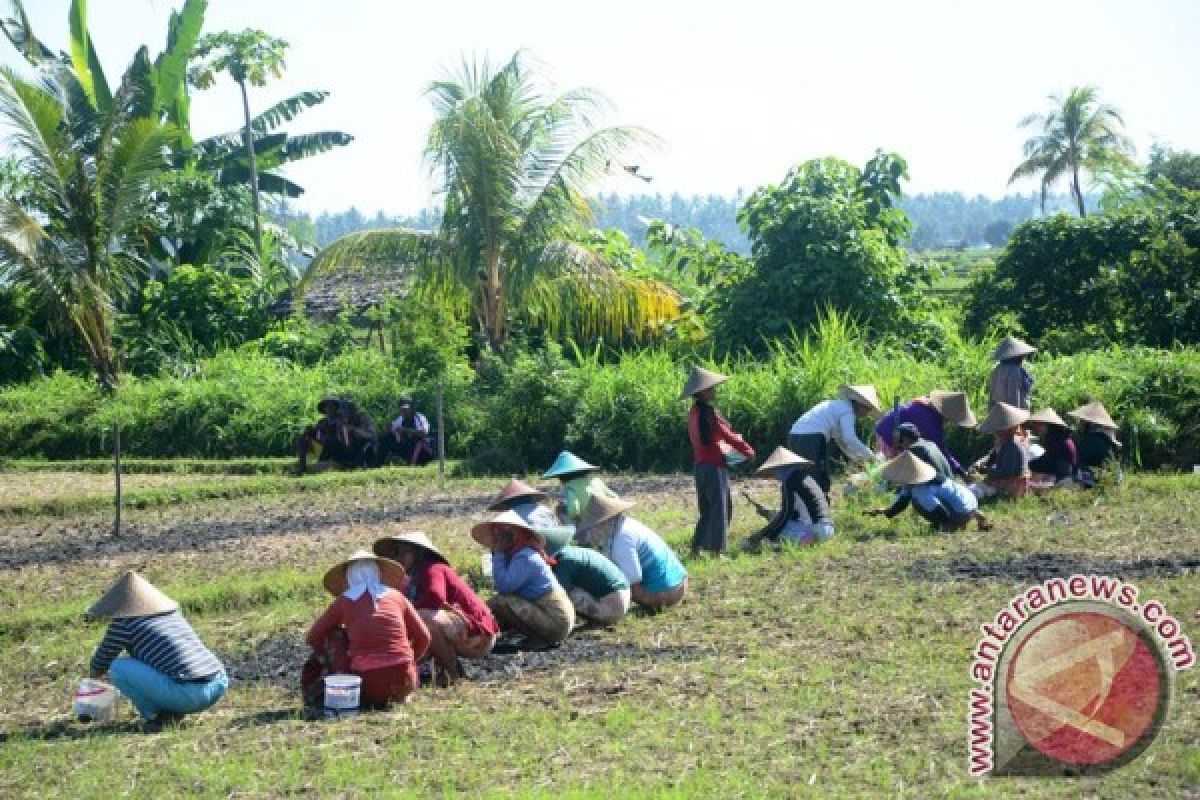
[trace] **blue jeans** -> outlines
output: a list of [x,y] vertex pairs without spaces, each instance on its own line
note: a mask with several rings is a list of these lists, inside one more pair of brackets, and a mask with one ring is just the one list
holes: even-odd
[[211,707],[223,696],[228,686],[228,676],[223,672],[210,680],[192,682],[178,681],[160,672],[144,662],[133,658],[124,657],[114,660],[109,669],[109,676],[113,684],[130,699],[138,712],[144,719],[153,720],[163,711],[184,714],[199,712]]

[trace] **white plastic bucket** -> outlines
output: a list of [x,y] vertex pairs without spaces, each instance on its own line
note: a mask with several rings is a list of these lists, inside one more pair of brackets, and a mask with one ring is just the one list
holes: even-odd
[[342,712],[358,710],[360,703],[361,676],[346,674],[333,674],[324,677],[324,707],[329,710]]
[[116,702],[119,694],[115,687],[104,682],[91,679],[83,679],[76,690],[73,700],[73,712],[80,721],[87,722],[107,723],[114,719],[116,711]]

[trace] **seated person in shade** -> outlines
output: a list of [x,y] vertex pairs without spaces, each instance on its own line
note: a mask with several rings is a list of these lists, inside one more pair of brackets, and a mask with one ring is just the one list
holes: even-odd
[[439,671],[434,680],[435,685],[447,686],[465,676],[458,659],[478,660],[486,658],[494,647],[499,631],[497,622],[487,605],[449,564],[445,557],[424,532],[414,531],[379,539],[374,543],[373,550],[376,555],[399,562],[409,574],[404,592],[431,634],[429,653]]
[[863,512],[868,516],[885,516],[890,519],[901,513],[911,504],[916,513],[931,523],[936,530],[955,531],[963,529],[972,519],[976,520],[980,530],[991,530],[991,524],[978,508],[978,501],[970,489],[948,477],[938,475],[935,469],[910,451],[903,453],[886,463],[880,474],[885,480],[900,487],[892,506]]
[[[112,619],[90,662],[90,676],[99,680],[107,674],[113,685],[128,697],[150,730],[156,730],[165,724],[177,722],[186,715],[206,710],[223,696],[229,684],[223,665],[201,641],[180,612],[177,604],[137,573],[129,570],[87,612],[88,619]],[[118,657],[122,651],[129,653],[126,657]]]
[[927,397],[917,398],[908,403],[898,405],[883,415],[875,427],[877,445],[886,457],[891,458],[899,454],[900,450],[895,443],[896,430],[903,424],[911,425],[918,433],[918,437],[930,443],[938,449],[954,475],[965,476],[966,471],[949,450],[945,441],[944,425],[948,423],[959,427],[972,428],[977,424],[965,393],[934,390]]
[[515,511],[504,511],[492,520],[473,526],[471,534],[474,539],[492,552],[492,577],[497,594],[488,604],[503,630],[515,630],[538,642],[558,645],[567,638],[575,623],[574,608],[566,593],[556,580],[551,570],[555,560],[546,553],[544,535],[532,527]]
[[544,492],[514,478],[487,507],[488,511],[501,512],[510,510],[516,512],[530,525],[537,528],[550,528],[559,526],[558,519],[553,510],[548,506],[549,496]]
[[1021,498],[1029,488],[1028,453],[1020,426],[1030,417],[1028,411],[1001,402],[992,407],[987,418],[979,427],[979,432],[993,435],[993,447],[988,454],[973,465],[973,471],[980,473],[982,478],[970,487],[978,499],[999,498]]
[[1051,408],[1045,408],[1031,415],[1026,424],[1026,428],[1036,435],[1043,453],[1029,462],[1029,468],[1035,479],[1042,478],[1045,483],[1057,483],[1073,477],[1077,471],[1078,462],[1075,444],[1071,439],[1069,425]]
[[600,496],[593,496],[577,528],[577,533],[619,567],[629,583],[632,600],[642,606],[656,611],[676,605],[684,599],[688,585],[687,573],[677,556],[659,535],[643,524],[625,515],[634,504],[628,501]]
[[814,464],[813,477],[827,494],[831,487],[829,442],[834,441],[847,457],[860,461],[882,460],[859,440],[855,427],[856,420],[882,414],[877,393],[873,385],[842,385],[837,398],[820,402],[797,419],[791,427],[788,440],[788,449]]
[[1076,442],[1079,467],[1090,471],[1105,465],[1110,459],[1116,459],[1123,445],[1116,438],[1118,427],[1101,402],[1092,402],[1078,408],[1067,415],[1077,421]]
[[780,482],[781,494],[781,508],[777,514],[761,506],[757,509],[760,515],[770,521],[765,528],[749,537],[742,546],[745,550],[754,551],[765,541],[777,542],[784,541],[799,544],[812,544],[828,540],[834,534],[834,526],[828,501],[825,494],[812,475],[813,463],[782,447],[778,447],[755,472],[757,476],[774,478]]
[[895,429],[893,441],[894,449],[897,455],[908,452],[925,462],[934,469],[939,478],[950,478],[957,474],[940,449],[932,442],[921,438],[920,433],[915,425],[906,422],[899,425]]
[[[356,468],[374,464],[377,444],[374,423],[369,416],[361,412],[353,401],[343,400],[333,397],[325,397],[317,405],[318,412],[322,414],[322,419],[305,430],[297,440],[298,473],[319,472],[334,468]],[[317,463],[310,467],[308,461],[314,457]]]
[[418,466],[428,463],[435,457],[429,440],[430,426],[426,416],[415,410],[412,398],[404,397],[398,401],[399,415],[391,422],[389,435],[384,437],[381,442],[385,461],[392,457],[407,465]]
[[[350,673],[361,677],[360,706],[381,709],[392,703],[405,703],[419,685],[417,664],[425,655],[432,638],[420,616],[401,590],[405,579],[405,570],[400,564],[365,551],[358,551],[325,573],[322,585],[336,599],[308,630],[306,641],[318,658],[323,658],[330,673]],[[321,674],[312,675],[306,666],[301,682],[307,699],[313,696],[313,686],[304,683],[320,679]]]
[[556,478],[561,481],[563,488],[563,501],[560,508],[566,522],[573,524],[578,522],[585,511],[590,498],[594,496],[601,496],[613,499],[619,497],[598,477],[599,468],[581,459],[568,451],[562,451],[551,466],[541,477],[545,479]]
[[628,580],[617,565],[596,551],[586,548],[569,545],[574,530],[561,528],[547,535],[547,551],[557,561],[552,568],[554,576],[567,593],[578,616],[598,625],[612,625],[621,619],[631,607],[631,592]]

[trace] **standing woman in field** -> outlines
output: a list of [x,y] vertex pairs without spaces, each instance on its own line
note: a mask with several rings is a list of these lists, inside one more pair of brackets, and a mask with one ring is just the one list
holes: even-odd
[[992,357],[998,363],[989,376],[988,388],[989,396],[989,411],[998,404],[1003,403],[1028,412],[1031,407],[1031,394],[1035,379],[1024,366],[1024,361],[1038,349],[1021,340],[1008,335],[995,350]]
[[700,517],[696,524],[690,554],[695,557],[702,549],[718,555],[725,550],[732,513],[732,503],[727,470],[727,458],[736,452],[744,460],[755,459],[755,451],[740,435],[735,432],[715,408],[716,387],[727,380],[727,376],[694,366],[681,394],[681,399],[692,398],[693,404],[689,412],[689,435],[694,455],[694,476]]

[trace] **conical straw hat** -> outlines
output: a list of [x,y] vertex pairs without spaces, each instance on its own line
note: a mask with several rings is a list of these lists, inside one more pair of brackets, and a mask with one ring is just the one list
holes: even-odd
[[883,412],[875,387],[871,385],[842,385],[838,390],[841,397],[867,406],[878,415]]
[[504,488],[498,496],[488,505],[487,510],[492,511],[500,511],[507,510],[512,502],[518,499],[527,499],[531,501],[545,500],[549,497],[546,493],[518,479],[513,478]]
[[992,356],[993,361],[1003,361],[1008,359],[1031,354],[1037,351],[1037,348],[1013,336],[1007,336],[997,347]]
[[365,550],[357,550],[345,560],[329,569],[323,577],[324,588],[332,595],[336,596],[346,591],[348,584],[346,576],[348,567],[355,561],[371,561],[377,564],[380,572],[380,581],[386,586],[399,590],[403,588],[406,572],[402,565],[390,559],[377,556],[373,553]]
[[755,471],[755,476],[766,477],[777,477],[775,470],[788,467],[795,467],[812,466],[813,462],[798,455],[783,446],[778,446],[762,464]]
[[593,494],[580,521],[576,527],[576,533],[583,533],[618,515],[624,513],[636,505],[631,501]]
[[1119,427],[1109,414],[1103,404],[1098,401],[1094,401],[1069,412],[1068,416],[1091,423],[1102,428],[1110,429],[1115,431]]
[[911,451],[906,451],[884,464],[879,474],[890,483],[900,485],[913,485],[926,483],[937,477],[937,471],[930,465],[916,456]]
[[375,554],[380,557],[395,560],[396,544],[407,544],[422,549],[443,563],[449,563],[447,558],[433,543],[427,534],[422,531],[411,531],[392,536],[383,537],[375,541],[372,548]]
[[569,452],[564,450],[560,452],[554,463],[540,476],[544,479],[559,477],[574,474],[596,471],[600,469]]
[[728,380],[728,376],[697,366],[693,366],[679,398],[685,399],[694,395],[699,392],[716,386]]
[[546,552],[550,555],[554,556],[558,555],[566,546],[570,545],[573,540],[575,532],[574,528],[570,526],[559,526],[552,528],[547,528],[541,529],[544,539]]
[[538,538],[544,545],[546,540],[545,533],[531,525],[518,513],[511,510],[502,512],[492,519],[475,525],[471,531],[472,538],[487,549],[493,549],[495,536],[499,529],[507,527],[523,530]]
[[89,619],[122,618],[154,615],[178,609],[178,604],[163,593],[135,571],[127,571],[114,584],[85,614]]
[[987,417],[978,427],[980,433],[990,434],[1016,427],[1029,420],[1029,412],[1006,403],[1001,402],[996,404],[991,408]]
[[929,393],[930,404],[950,423],[963,428],[974,428],[977,424],[977,420],[970,407],[968,398],[964,392],[935,390]]
[[1047,424],[1068,428],[1069,426],[1057,413],[1053,408],[1045,408],[1030,415],[1027,422],[1041,422]]

